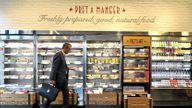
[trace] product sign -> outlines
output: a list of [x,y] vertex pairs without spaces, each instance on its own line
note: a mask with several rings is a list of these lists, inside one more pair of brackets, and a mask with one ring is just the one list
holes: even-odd
[[126,46],[150,46],[151,43],[150,38],[151,37],[145,36],[124,36],[123,39],[123,45]]

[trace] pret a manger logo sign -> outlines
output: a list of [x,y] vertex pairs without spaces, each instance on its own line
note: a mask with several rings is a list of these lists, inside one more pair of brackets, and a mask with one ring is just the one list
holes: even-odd
[[[97,25],[101,26],[105,25],[110,24],[114,26],[114,28],[118,29],[122,27],[127,27],[129,23],[130,24],[138,25],[145,24],[150,24],[155,23],[156,19],[156,16],[137,15],[136,16],[132,15],[129,15],[125,8],[123,6],[113,5],[104,5],[100,6],[98,5],[94,6],[90,5],[73,5],[71,6],[66,8],[67,14],[54,14],[56,15],[43,14],[38,16],[37,21],[40,23],[47,23],[59,25],[65,25],[73,24],[71,25],[78,24],[83,24],[83,26],[87,26],[89,27],[93,25]],[[105,30],[107,29],[105,28],[104,28]]]
[[76,5],[76,6],[69,8],[69,11],[74,13],[77,14],[121,14],[122,12],[126,12],[126,11],[125,9],[120,7],[120,6],[113,5],[101,6],[91,6],[81,5],[83,6],[79,5]]

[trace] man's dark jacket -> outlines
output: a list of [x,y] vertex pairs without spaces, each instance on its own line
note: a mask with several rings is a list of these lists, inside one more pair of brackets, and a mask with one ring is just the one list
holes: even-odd
[[50,77],[50,80],[55,80],[56,82],[56,87],[60,89],[64,89],[64,88],[63,84],[64,86],[67,82],[68,84],[68,71],[69,71],[68,67],[66,63],[65,56],[62,51],[57,52],[53,57],[52,64],[52,65]]

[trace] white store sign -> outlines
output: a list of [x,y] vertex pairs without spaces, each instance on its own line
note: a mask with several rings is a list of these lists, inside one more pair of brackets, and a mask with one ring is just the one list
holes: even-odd
[[68,0],[0,0],[0,29],[21,29],[44,30],[59,30],[82,31],[168,31],[172,32],[183,31],[192,31],[192,0],[129,0]]

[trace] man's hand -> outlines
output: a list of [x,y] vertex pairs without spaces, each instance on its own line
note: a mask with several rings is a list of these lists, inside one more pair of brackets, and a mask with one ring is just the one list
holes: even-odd
[[69,70],[72,70],[77,71],[79,69],[76,67],[69,67]]
[[54,85],[56,85],[56,81],[55,80],[51,80],[50,83]]

